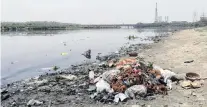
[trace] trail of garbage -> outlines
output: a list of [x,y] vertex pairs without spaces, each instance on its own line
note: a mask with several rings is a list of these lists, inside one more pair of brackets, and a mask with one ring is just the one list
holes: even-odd
[[1,89],[1,97],[2,105],[6,107],[11,106],[46,106],[51,105],[56,106],[61,105],[66,106],[69,104],[72,106],[78,105],[103,104],[101,105],[110,104],[119,104],[120,102],[124,103],[132,99],[150,101],[156,99],[157,94],[164,95],[168,95],[168,91],[170,91],[173,87],[171,82],[177,82],[181,80],[180,86],[187,89],[192,88],[198,88],[202,87],[202,78],[196,74],[190,73],[187,74],[186,77],[180,77],[180,75],[166,69],[162,69],[162,68],[152,63],[146,63],[142,58],[136,57],[126,57],[124,58],[118,58],[109,60],[104,63],[103,62],[97,63],[90,63],[79,65],[75,65],[70,68],[66,69],[62,71],[57,71],[56,73],[52,73],[44,75],[23,81],[18,82],[6,85],[8,86]]
[[[185,89],[195,88],[199,88],[203,86],[203,81],[207,78],[201,78],[198,74],[192,73],[187,73],[186,75],[182,76],[173,72],[173,71],[167,69],[163,69],[155,64],[146,62],[141,58],[139,56],[136,50],[150,48],[146,45],[136,44],[138,45],[131,45],[128,47],[122,47],[119,51],[109,55],[102,56],[98,54],[97,59],[101,62],[95,62],[85,63],[78,65],[74,65],[66,69],[60,70],[56,67],[52,68],[58,71],[54,73],[50,73],[36,77],[26,80],[16,82],[9,84],[1,89],[1,101],[3,107],[18,106],[69,106],[83,106],[97,105],[101,106],[105,105],[114,104],[123,105],[131,100],[146,101],[150,101],[156,99],[158,95],[166,96],[171,89],[173,89],[173,82],[175,82]],[[89,50],[83,55],[90,58],[90,54],[91,50]]]

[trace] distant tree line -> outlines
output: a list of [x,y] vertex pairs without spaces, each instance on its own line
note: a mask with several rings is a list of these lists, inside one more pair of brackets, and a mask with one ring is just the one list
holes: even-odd
[[74,29],[79,28],[79,26],[78,28],[79,24],[65,23],[54,22],[40,21],[36,21],[32,22],[1,22],[1,31],[13,31],[28,30],[61,30]]
[[[79,29],[98,29],[115,28],[121,28],[121,25],[112,25],[114,24],[108,25],[85,25],[69,23],[52,22],[44,21],[33,21],[31,22],[1,22],[1,32],[12,31],[26,31],[43,30],[62,30]],[[150,23],[138,23],[133,25],[134,28],[157,27],[198,27],[207,26],[207,21],[190,22],[182,21],[175,21],[168,23],[168,22]]]

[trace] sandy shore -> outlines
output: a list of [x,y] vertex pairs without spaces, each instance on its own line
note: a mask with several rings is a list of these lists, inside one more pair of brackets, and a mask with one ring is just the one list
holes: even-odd
[[[40,80],[45,80],[45,79],[49,80],[42,85],[27,85],[32,81],[22,81],[21,83],[17,83],[11,84],[7,87],[11,96],[5,100],[2,101],[2,105],[6,107],[16,104],[18,106],[26,106],[27,102],[31,99],[36,99],[44,102],[42,106],[46,106],[51,105],[51,107],[55,107],[76,106],[76,107],[83,106],[97,107],[98,106],[116,106],[112,104],[111,105],[98,102],[94,102],[94,100],[89,98],[87,92],[88,86],[87,88],[88,68],[89,68],[98,73],[102,73],[111,68],[100,67],[93,64],[74,66],[70,69],[66,70],[67,73],[60,73],[48,75],[40,77]],[[207,27],[205,28],[194,29],[178,31],[167,37],[165,37],[157,43],[151,44],[140,50],[139,57],[143,57],[146,62],[151,62],[164,68],[169,69],[178,74],[184,74],[187,72],[195,72],[199,74],[203,77],[207,77]],[[206,80],[203,87],[195,89],[184,89],[179,85],[173,84],[172,90],[168,91],[168,95],[165,96],[161,95],[155,95],[156,99],[148,101],[142,100],[130,100],[124,103],[119,103],[117,106],[127,106],[140,107],[137,105],[147,105],[141,107],[207,107],[207,101],[206,103],[207,95],[207,80]],[[71,74],[78,76],[78,81],[65,81],[57,78],[57,76],[62,75],[68,74],[70,70],[71,71],[80,71],[77,73]],[[191,60],[195,60],[191,63],[184,63],[185,61],[189,61]],[[139,45],[134,46],[139,49]]]
[[[184,31],[177,32],[173,34],[173,35],[166,38],[160,42],[156,44],[153,44],[152,48],[144,50],[140,55],[147,61],[153,62],[165,68],[169,68],[178,73],[183,72],[181,73],[190,72],[196,72],[203,76],[207,77],[207,28],[199,28],[201,29],[182,30]],[[194,60],[194,62],[189,64],[184,63],[184,61],[188,61],[190,60]]]
[[[201,77],[207,77],[207,27],[203,28],[201,28],[195,29],[185,30],[178,32],[175,33],[168,37],[163,39],[161,42],[153,44],[152,48],[148,49],[146,49],[139,54],[139,55],[143,57],[146,61],[153,62],[163,68],[167,68],[172,70],[172,71],[177,73],[180,74],[188,72],[195,72],[201,75]],[[204,87],[197,89],[188,89],[186,90],[176,86],[174,86],[172,90],[166,98],[158,100],[157,101],[160,101],[160,103],[168,105],[170,104],[170,106],[175,107],[181,106],[182,107],[207,107],[207,81],[205,81]],[[194,60],[194,62],[190,63],[183,63],[186,61],[191,61],[189,60]],[[191,93],[194,92],[198,95],[192,97]],[[155,100],[154,104],[156,104],[156,100]]]

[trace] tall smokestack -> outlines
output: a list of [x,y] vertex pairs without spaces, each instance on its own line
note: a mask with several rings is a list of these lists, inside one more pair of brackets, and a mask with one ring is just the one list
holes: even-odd
[[156,2],[155,14],[155,23],[159,22],[158,21],[158,12],[157,8],[157,4]]

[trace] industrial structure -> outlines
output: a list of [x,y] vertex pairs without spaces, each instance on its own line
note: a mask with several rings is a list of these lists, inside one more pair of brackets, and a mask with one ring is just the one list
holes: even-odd
[[157,23],[158,21],[158,12],[157,8],[157,4],[156,2],[155,14],[155,21],[153,22]]
[[168,23],[169,21],[169,17],[167,16],[164,17],[164,21],[162,18],[162,16],[159,16],[158,13],[158,7],[156,2],[155,13],[155,18],[154,23],[160,23],[164,22]]
[[207,16],[206,18],[205,13],[202,13],[204,14],[200,17],[200,21],[203,22],[207,22]]

